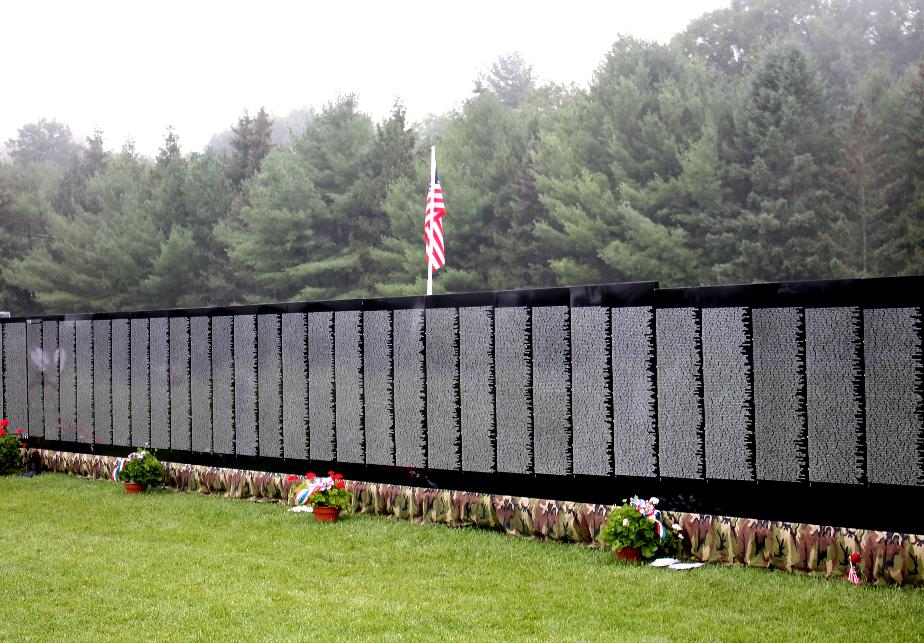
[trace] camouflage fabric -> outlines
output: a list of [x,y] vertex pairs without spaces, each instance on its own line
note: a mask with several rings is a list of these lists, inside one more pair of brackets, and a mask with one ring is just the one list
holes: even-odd
[[[849,554],[859,551],[862,559],[857,571],[866,583],[924,586],[924,536],[793,523],[665,511],[661,515],[666,525],[680,524],[684,535],[685,557],[705,562],[743,565],[845,579],[849,569]],[[385,515],[409,521],[500,530],[512,536],[580,543],[599,547],[598,535],[611,507],[604,505],[412,487],[357,481],[346,482],[353,495],[353,512]],[[165,462],[165,485],[180,491],[220,495],[224,497],[286,503],[292,483],[286,474],[200,466]],[[109,480],[116,458],[97,455],[31,450],[30,458],[37,458],[44,470]]]

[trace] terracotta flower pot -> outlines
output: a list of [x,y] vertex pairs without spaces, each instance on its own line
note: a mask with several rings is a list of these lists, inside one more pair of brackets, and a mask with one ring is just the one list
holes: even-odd
[[617,560],[634,563],[642,560],[641,551],[640,549],[631,547],[625,547],[615,552],[615,556]]
[[317,505],[313,507],[313,513],[315,520],[325,522],[336,522],[342,509],[335,507]]
[[142,483],[130,482],[125,482],[124,485],[126,492],[130,494],[136,494],[143,493],[146,489],[147,485]]

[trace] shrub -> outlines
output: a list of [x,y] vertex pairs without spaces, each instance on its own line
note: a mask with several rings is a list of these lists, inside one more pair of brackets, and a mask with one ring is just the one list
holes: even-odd
[[[293,485],[290,490],[289,499],[298,504],[307,504],[311,506],[324,506],[338,508],[342,510],[347,510],[351,507],[352,494],[346,487],[342,475],[329,470],[328,477],[319,477],[310,471],[301,483]],[[298,480],[297,476],[290,476],[290,480]]]
[[680,538],[678,534],[679,526],[669,528],[660,523],[660,512],[654,508],[658,501],[657,497],[646,501],[634,497],[629,501],[624,501],[623,505],[612,510],[600,533],[600,540],[615,552],[628,547],[640,550],[642,557],[648,559],[653,558],[659,554],[674,556],[678,554]]
[[9,421],[5,418],[0,421],[0,475],[6,475],[16,470],[21,462],[22,452],[25,437],[21,428],[12,431],[8,431]]
[[143,484],[150,486],[157,486],[163,483],[163,469],[159,460],[149,452],[140,448],[138,451],[130,455],[126,461],[119,475],[119,480],[126,482],[133,482]]

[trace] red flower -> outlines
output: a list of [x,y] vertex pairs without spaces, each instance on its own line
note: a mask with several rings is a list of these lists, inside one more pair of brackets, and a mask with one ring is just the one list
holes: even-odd
[[15,430],[15,433],[21,435],[23,432],[24,431],[20,428]]
[[6,435],[6,431],[2,428],[0,428],[0,437],[4,437]]
[[852,564],[856,564],[860,562],[861,558],[860,554],[857,552],[853,552],[850,557],[850,561]]
[[314,479],[317,477],[313,472],[308,472],[305,477],[309,480],[313,480]]
[[335,474],[336,473],[332,470],[328,471],[328,476],[329,476],[333,477]]
[[21,445],[22,448],[27,448],[27,444],[26,442],[22,442]]
[[345,487],[345,483],[341,480],[338,480],[335,484],[336,488],[342,489]]
[[289,475],[288,478],[289,481],[296,481],[298,478],[298,476],[296,475]]
[[343,475],[341,474],[335,474],[331,476],[333,480],[343,480]]
[[0,420],[0,428],[6,428],[10,423],[8,419],[4,418],[5,419]]

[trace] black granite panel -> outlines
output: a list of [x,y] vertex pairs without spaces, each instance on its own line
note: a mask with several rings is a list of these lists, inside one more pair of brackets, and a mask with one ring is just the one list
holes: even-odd
[[704,478],[703,463],[703,420],[700,339],[700,321],[696,310],[691,308],[658,309],[656,316],[657,380],[660,474],[667,477],[690,478]]
[[[116,445],[131,446],[130,387],[129,319],[113,319],[111,324],[112,410],[112,443]],[[62,360],[64,359],[63,346],[63,337],[59,327],[59,337],[62,341]],[[63,415],[63,385],[62,387],[62,417]],[[62,419],[62,436],[63,434],[63,417]]]
[[393,334],[395,437],[395,459],[398,466],[421,468],[425,466],[426,444],[424,433],[425,404],[424,357],[424,310],[419,309],[395,310],[393,316]]
[[233,359],[233,318],[229,316],[214,316],[212,320],[211,336],[212,340],[212,403],[213,449],[216,453],[235,454],[235,437]]
[[365,417],[366,462],[370,464],[383,465],[395,465],[395,449],[392,371],[392,312],[387,310],[363,312],[363,362]]
[[[78,320],[76,324],[76,392],[77,442],[94,443],[94,410],[93,403],[94,399],[93,384],[93,336],[91,320]],[[40,406],[39,402],[35,403]]]
[[281,316],[282,332],[282,366],[283,396],[282,401],[283,447],[285,458],[307,459],[309,455],[307,366],[306,325],[305,313],[286,313]]
[[151,446],[156,449],[170,449],[170,374],[168,336],[170,319],[164,317],[150,319],[149,331],[150,335],[150,360]]
[[[112,367],[110,354],[111,348],[111,322],[107,320],[93,320],[93,367],[94,423],[95,443],[100,444],[112,444]],[[46,415],[51,403],[57,408],[57,386],[51,392],[51,387],[45,386]],[[57,325],[50,322],[43,323],[46,341],[52,331],[57,338]]]
[[572,471],[570,447],[571,440],[570,367],[569,308],[565,306],[535,307],[532,312],[534,441],[535,469],[536,474],[570,475]]
[[756,475],[758,479],[794,482],[804,480],[807,469],[806,417],[804,388],[805,384],[803,336],[804,332],[803,310],[797,308],[768,308],[752,310],[753,339],[754,421],[756,456]]
[[3,325],[4,336],[3,340],[5,404],[6,417],[9,421],[11,429],[22,428],[25,432],[28,428],[27,368],[27,353],[26,324],[22,322],[8,322]]
[[754,480],[753,461],[753,429],[751,413],[752,399],[750,364],[750,334],[748,308],[710,308],[702,310],[703,394],[704,406],[706,457],[706,474],[709,479]]
[[532,367],[530,317],[529,309],[522,307],[495,308],[495,356],[497,444],[497,468],[498,472],[523,473],[532,473],[533,446],[532,441]]
[[362,372],[363,360],[362,331],[362,311],[337,311],[335,315],[335,342],[336,450],[336,460],[343,462],[360,463],[364,462],[363,376]]
[[5,383],[4,366],[5,362],[4,341],[5,327],[0,326],[0,417],[6,417],[5,398]]
[[462,470],[491,473],[496,470],[494,413],[493,308],[488,306],[459,308],[460,394],[462,445]]
[[657,446],[654,323],[654,311],[649,305],[611,309],[612,350],[611,355],[613,410],[613,439],[614,473],[621,476],[652,477],[657,475]]
[[[43,350],[42,354],[43,366],[43,427],[44,437],[48,439],[59,439],[60,435],[59,412],[59,366],[60,351],[58,347],[58,322],[44,321],[42,325],[42,340]],[[107,335],[107,351],[108,349],[108,333]],[[32,431],[37,435],[40,431]],[[108,374],[108,360],[106,368]]]
[[234,316],[233,329],[234,376],[235,452],[240,455],[255,456],[258,452],[257,419],[257,368],[256,345],[256,316],[251,315]]
[[427,460],[429,468],[457,470],[461,468],[461,438],[459,422],[459,371],[458,308],[442,308],[426,310],[426,336],[425,340],[428,455]]
[[307,313],[308,338],[309,398],[308,405],[311,459],[330,461],[335,460],[334,403],[334,346],[333,323],[334,313],[330,312]]
[[855,308],[811,308],[805,310],[806,337],[806,369],[808,425],[808,461],[810,482],[857,483],[863,479],[863,465],[859,448],[862,410],[857,381],[862,375],[860,360],[859,310]]
[[59,325],[59,347],[61,351],[61,368],[59,392],[60,398],[61,433],[61,439],[67,441],[77,441],[76,394],[76,321],[61,321]]
[[149,358],[148,354],[149,344],[148,319],[131,319],[131,433],[133,446],[150,446],[150,411]]
[[28,418],[27,425],[23,427],[24,433],[28,428],[28,434],[37,437],[42,437],[44,430],[43,405],[42,391],[46,361],[42,343],[42,323],[38,321],[26,323],[27,354],[29,358],[27,362],[27,386]]
[[210,317],[191,317],[190,322],[190,376],[192,431],[191,440],[191,449],[198,451],[212,451],[212,395]]
[[261,456],[282,457],[281,355],[280,332],[280,315],[268,314],[257,315],[257,364],[258,386],[258,421],[259,451]]
[[924,401],[922,397],[922,308],[917,308],[865,309],[863,327],[864,338],[867,458],[867,475],[870,483],[900,485],[924,485]]
[[191,431],[190,346],[190,319],[185,317],[175,317],[170,319],[170,345],[169,349],[170,357],[170,436],[171,448],[175,450],[189,450],[191,443]]
[[572,308],[571,319],[573,430],[573,465],[575,474],[596,475],[611,475],[612,435],[612,401],[609,368],[609,354],[610,334],[609,309],[599,306]]

